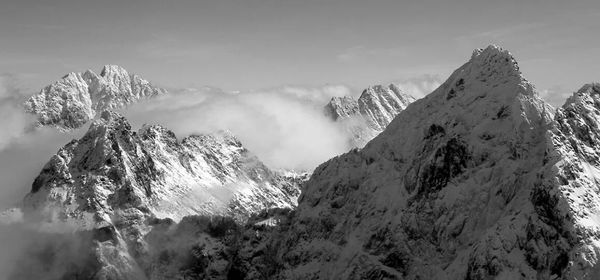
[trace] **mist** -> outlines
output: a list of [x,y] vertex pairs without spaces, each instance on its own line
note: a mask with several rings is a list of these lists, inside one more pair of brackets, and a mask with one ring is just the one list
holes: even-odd
[[[30,191],[32,183],[50,157],[73,138],[80,138],[82,130],[62,133],[52,128],[35,128],[35,118],[25,112],[22,104],[28,96],[19,86],[18,77],[11,75],[0,75],[0,213],[10,208],[19,207],[25,195]],[[37,225],[31,224],[21,220],[19,215],[0,215],[0,242],[3,246],[0,252],[0,280],[7,279],[57,279],[64,273],[63,268],[67,265],[59,266],[51,265],[53,260],[44,260],[44,256],[39,254],[45,250],[53,253],[68,265],[76,264],[81,256],[79,246],[81,239],[76,240],[70,237],[74,233],[52,233],[42,229]]]
[[19,82],[17,77],[10,75],[1,75],[0,80],[0,199],[0,211],[9,207],[17,206],[25,194],[31,189],[31,184],[46,162],[63,146],[71,140],[82,135],[82,130],[78,130],[67,133],[62,133],[52,128],[35,128],[35,117],[25,112],[22,104],[29,96],[18,86]]
[[323,108],[332,96],[352,95],[350,89],[343,86],[327,86],[319,88],[287,87],[240,93],[230,93],[214,90],[187,90],[153,99],[129,107],[124,113],[136,128],[144,124],[159,124],[175,132],[179,139],[192,134],[209,133],[219,130],[229,130],[242,142],[244,146],[259,157],[264,163],[273,168],[311,171],[319,164],[348,150],[347,136],[341,128],[323,114]]

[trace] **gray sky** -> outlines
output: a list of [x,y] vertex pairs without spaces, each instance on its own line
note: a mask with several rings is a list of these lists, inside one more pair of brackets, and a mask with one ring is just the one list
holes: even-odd
[[217,1],[111,0],[96,1],[76,0],[0,0],[0,73],[16,74],[29,87],[35,90],[71,71],[98,70],[105,64],[118,64],[145,77],[156,84],[171,87],[195,87],[210,85],[230,90],[245,90],[280,86],[286,84],[303,85],[343,84],[360,89],[370,84],[408,79],[428,79],[437,75],[443,79],[468,59],[473,49],[496,43],[508,49],[516,56],[526,77],[540,89],[558,93],[572,92],[586,82],[600,81],[600,1],[519,0],[487,1],[476,0],[414,1],[314,0],[293,1],[285,0],[221,0]]

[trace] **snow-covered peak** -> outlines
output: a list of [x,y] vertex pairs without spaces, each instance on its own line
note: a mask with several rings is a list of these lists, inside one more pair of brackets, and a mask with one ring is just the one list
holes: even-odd
[[352,147],[361,147],[383,130],[394,118],[397,114],[406,108],[406,106],[415,100],[415,98],[405,93],[396,85],[391,84],[389,86],[377,85],[371,86],[365,89],[357,100],[349,96],[339,97],[333,97],[328,104],[324,107],[325,114],[338,123],[349,135],[349,145]]
[[469,78],[493,85],[504,83],[518,83],[524,79],[517,62],[509,51],[495,45],[491,45],[479,52],[475,52],[468,64],[470,69],[467,70],[469,75],[462,78]]
[[452,73],[448,80],[440,87],[444,89],[442,94],[438,89],[436,98],[442,98],[448,100],[455,98],[461,99],[461,103],[474,96],[462,96],[466,93],[480,94],[486,91],[493,91],[506,96],[507,100],[513,98],[518,94],[533,96],[535,94],[535,89],[528,81],[524,79],[519,69],[518,64],[510,52],[494,45],[491,45],[484,49],[476,49],[473,54],[470,60]]
[[46,87],[27,101],[25,105],[27,111],[37,115],[39,124],[52,126],[66,130],[80,127],[92,119],[97,113],[107,109],[115,109],[124,107],[139,100],[166,93],[165,90],[155,87],[147,81],[136,75],[129,74],[124,68],[114,65],[105,65],[99,75],[90,70],[80,73],[71,72],[61,79]]
[[534,89],[520,74],[517,64],[507,51],[493,46],[477,51],[468,62],[455,71],[445,83],[428,96],[412,103],[391,122],[385,130],[363,148],[332,159],[318,167],[304,188],[289,237],[281,243],[292,244],[283,250],[290,264],[281,275],[292,275],[296,278],[395,279],[597,279],[597,263],[600,199],[596,190],[600,172],[597,165],[580,155],[588,153],[578,141],[589,141],[598,146],[598,140],[589,137],[599,126],[598,120],[588,119],[577,111],[566,113],[562,127],[553,119],[552,108],[539,98]]
[[358,100],[359,108],[362,115],[366,116],[372,126],[377,130],[382,131],[393,119],[399,112],[405,109],[407,105],[415,100],[413,97],[403,92],[397,86],[393,85],[385,86],[379,85],[371,86],[364,90]]

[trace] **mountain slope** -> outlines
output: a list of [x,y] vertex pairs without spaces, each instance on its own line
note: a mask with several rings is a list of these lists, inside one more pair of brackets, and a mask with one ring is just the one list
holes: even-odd
[[585,101],[573,101],[557,112],[555,122],[551,107],[539,98],[533,86],[522,77],[516,62],[510,53],[495,46],[476,51],[469,61],[454,72],[444,84],[428,96],[411,104],[378,136],[361,150],[355,150],[326,162],[317,168],[303,190],[295,216],[281,252],[285,266],[279,278],[292,279],[593,279],[599,275],[595,267],[598,244],[598,167],[583,146],[599,143],[587,138],[590,132],[598,127],[598,122],[590,116],[597,107],[588,93],[580,93]]
[[[213,215],[217,214],[230,215],[242,219],[251,213],[269,207],[293,207],[298,191],[296,185],[287,178],[269,169],[243,147],[237,139],[228,133],[209,135],[190,136],[179,141],[172,132],[159,126],[145,126],[137,132],[133,131],[130,125],[122,116],[105,110],[99,119],[93,123],[87,133],[79,140],[75,140],[65,146],[53,157],[33,183],[32,190],[25,200],[26,209],[45,211],[47,215],[59,211],[59,217],[66,217],[87,228],[101,221],[111,221],[111,212],[117,209],[137,208],[160,218],[166,217],[177,220],[186,215],[199,214]],[[85,216],[90,213],[96,215],[92,218]]]
[[129,73],[121,67],[114,65],[105,65],[99,75],[90,70],[83,73],[69,73],[60,80],[46,87],[26,101],[25,106],[28,112],[37,115],[39,124],[57,127],[61,129],[70,129],[79,128],[94,118],[96,114],[104,110],[121,108],[142,99],[148,98],[165,93],[165,90],[155,87],[138,75]]
[[89,257],[95,268],[84,268],[96,274],[95,279],[145,279],[139,258],[148,254],[148,242],[144,237],[154,226],[152,219],[164,219],[176,222],[189,215],[226,216],[242,222],[255,212],[272,207],[289,208],[295,206],[302,177],[285,175],[270,170],[242,146],[240,142],[230,134],[196,135],[178,140],[172,132],[159,126],[145,126],[136,132],[123,117],[110,111],[104,111],[80,140],[74,140],[62,148],[45,166],[33,183],[31,193],[25,197],[23,205],[24,219],[30,223],[36,223],[50,231],[63,230],[80,232],[82,237],[89,236],[84,243],[98,254]]
[[365,89],[357,100],[347,96],[341,97],[333,97],[324,109],[326,115],[340,124],[345,131],[350,134],[349,144],[353,147],[362,147],[369,141],[382,131],[383,131],[396,115],[406,108],[406,106],[415,100],[413,97],[403,92],[393,83],[386,87],[381,85],[372,86]]

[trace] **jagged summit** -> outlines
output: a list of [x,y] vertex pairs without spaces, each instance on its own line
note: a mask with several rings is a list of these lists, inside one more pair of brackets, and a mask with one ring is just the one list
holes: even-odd
[[491,45],[484,49],[478,49],[474,51],[469,63],[474,68],[479,69],[479,78],[484,80],[486,76],[489,77],[494,76],[498,79],[500,76],[509,77],[522,78],[521,72],[515,59],[509,51],[495,45]]
[[[476,49],[473,54],[470,60],[452,73],[448,79],[437,89],[433,92],[425,97],[429,102],[440,103],[450,103],[456,106],[469,103],[482,98],[489,99],[487,98],[495,99],[494,103],[502,103],[509,104],[519,95],[523,95],[532,97],[538,95],[533,85],[526,80],[520,72],[518,64],[510,52],[494,45],[491,45],[484,49]],[[437,102],[431,101],[436,98]]]
[[94,117],[96,113],[108,109],[118,109],[143,99],[166,93],[164,89],[155,87],[147,81],[137,75],[128,73],[124,68],[114,65],[105,65],[99,76],[90,69],[82,73],[69,73],[60,80],[44,88],[37,94],[31,97],[25,104],[26,110],[38,116],[38,124],[54,126],[60,129],[68,130],[81,127]]

